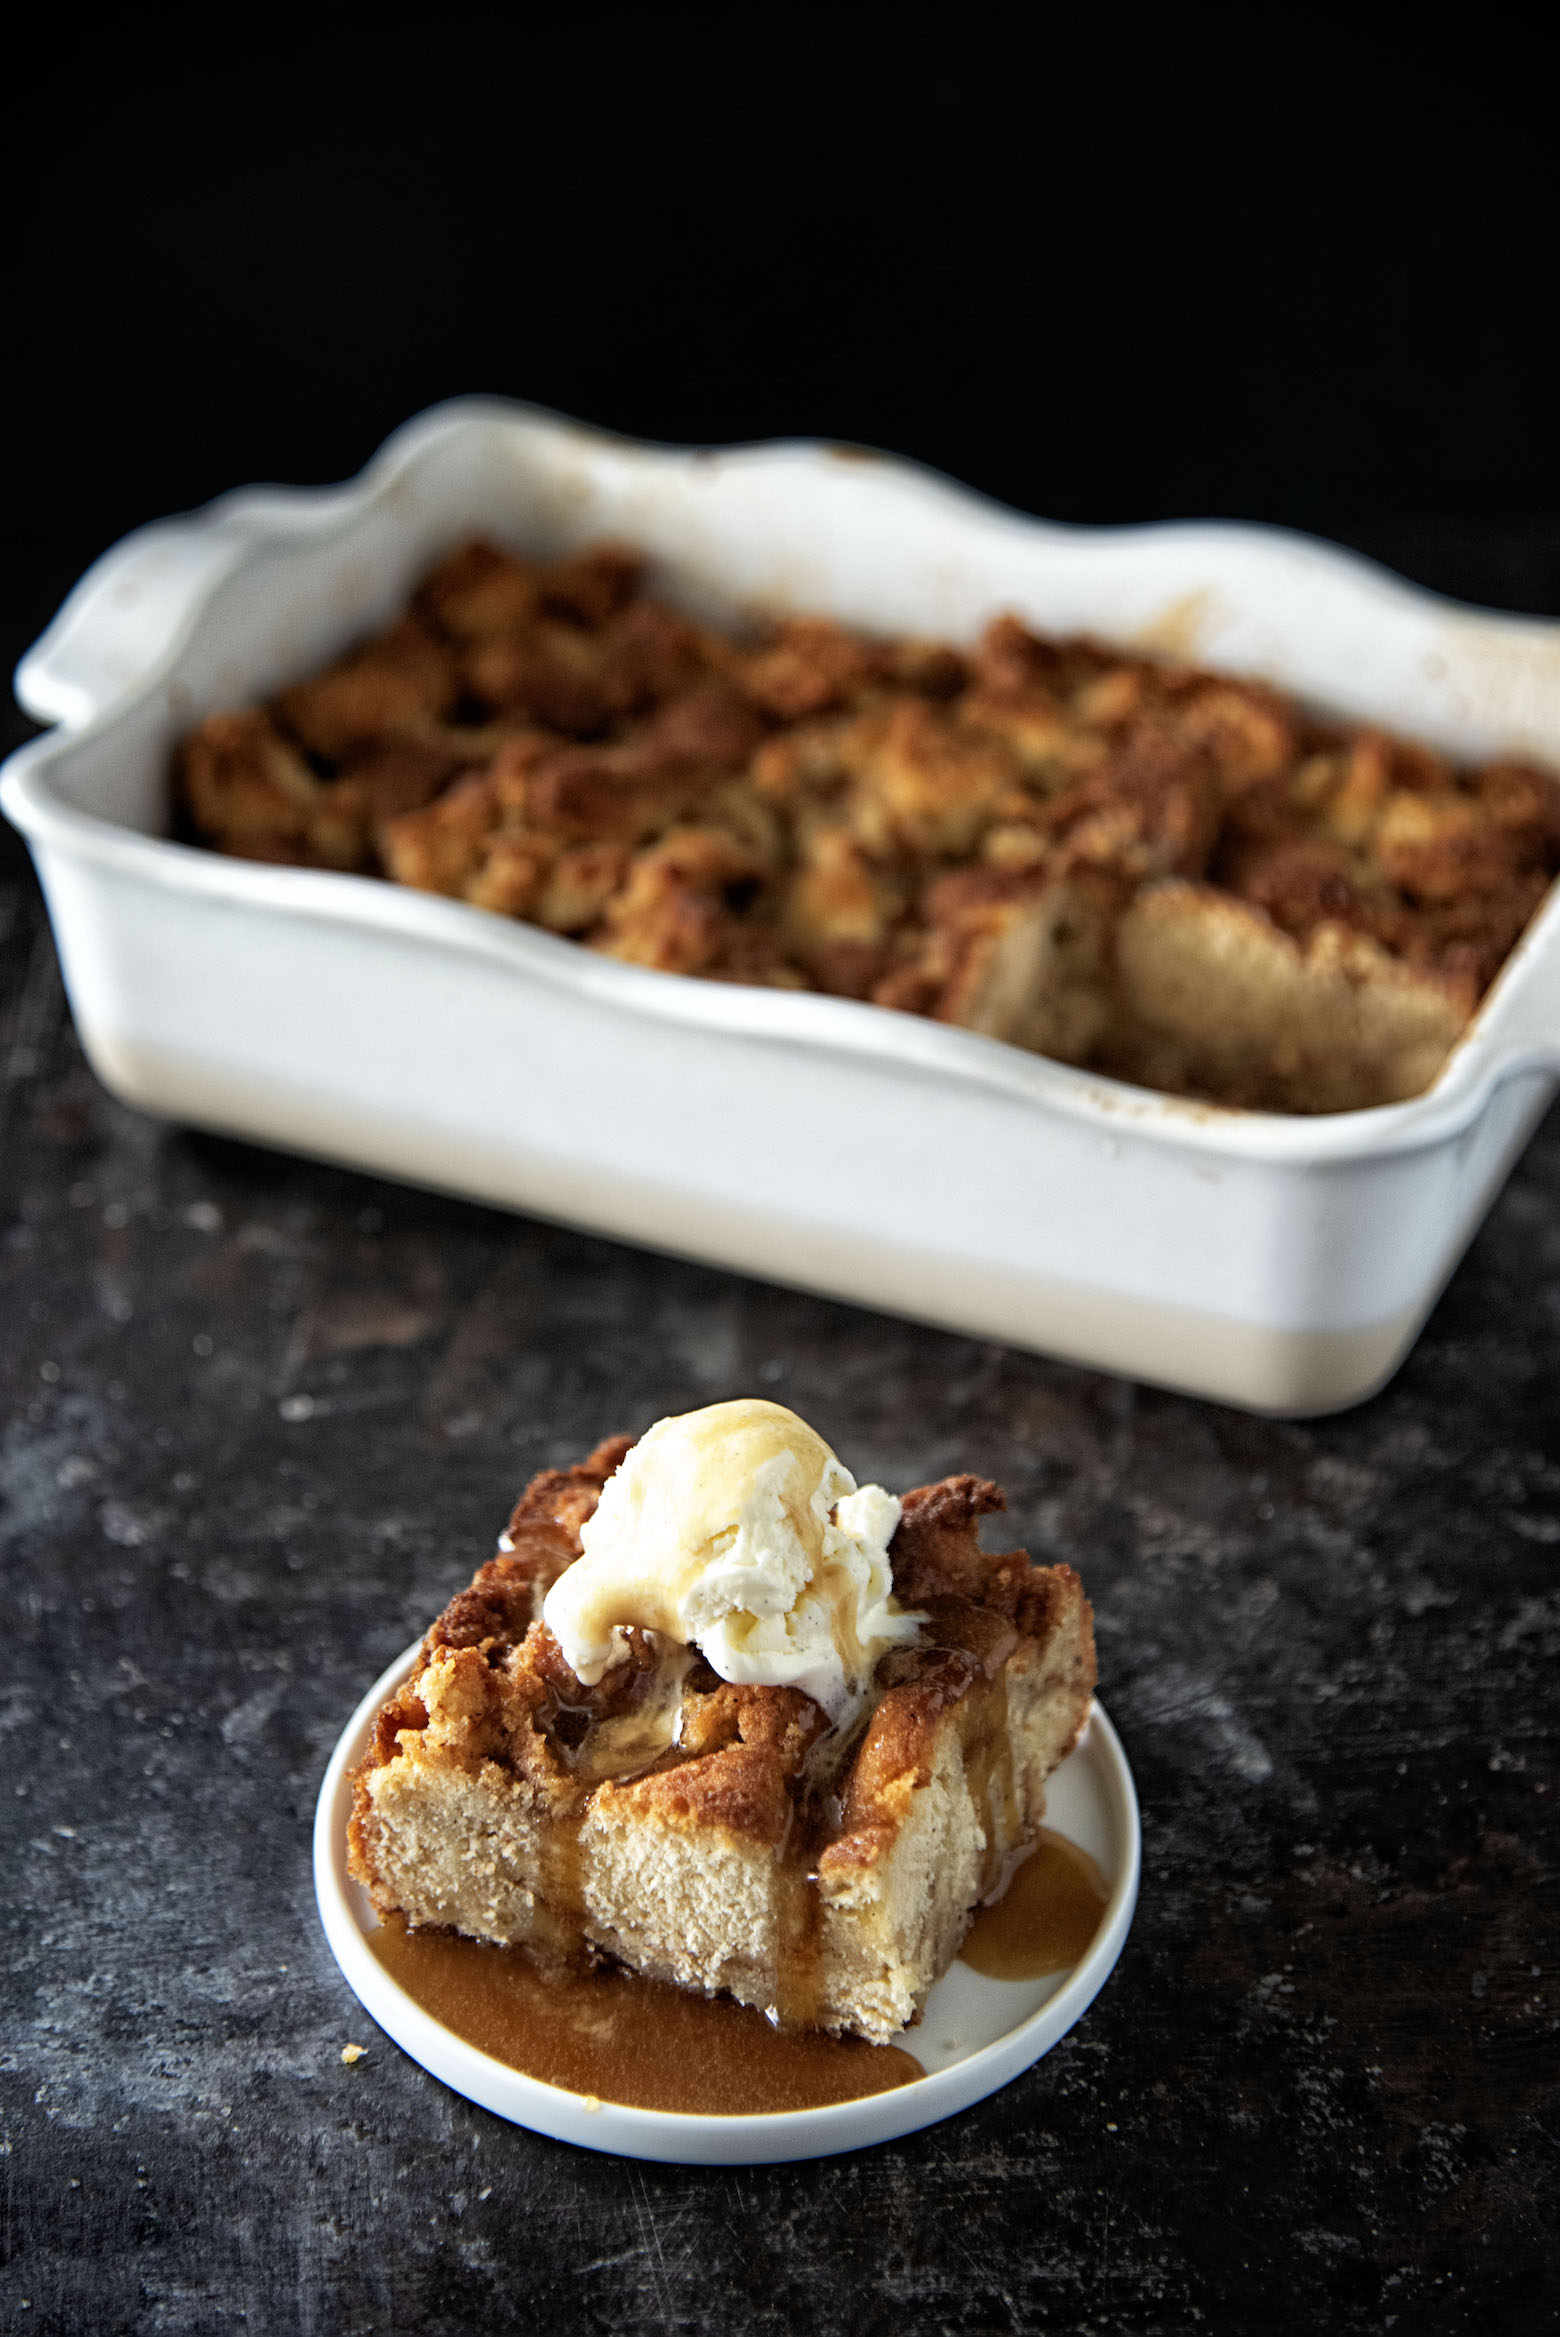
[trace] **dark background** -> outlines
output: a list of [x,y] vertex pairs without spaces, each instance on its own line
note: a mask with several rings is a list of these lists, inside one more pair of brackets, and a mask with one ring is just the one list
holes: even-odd
[[1239,516],[1334,533],[1471,597],[1553,607],[1560,484],[1556,39],[1464,19],[1452,44],[1408,11],[1256,12],[1098,12],[1089,38],[1056,11],[1034,12],[1026,33],[988,11],[911,35],[909,19],[793,10],[733,46],[736,19],[595,10],[512,25],[457,10],[409,46],[334,12],[265,11],[240,55],[183,44],[62,44],[13,136],[22,229],[13,239],[15,451],[7,532],[8,619],[20,647],[90,558],[129,526],[252,480],[331,481],[355,471],[392,427],[435,399],[468,389],[514,394],[625,432],[684,442],[817,433],[910,454],[1022,508],[1073,521]]
[[[108,1099],[79,1058],[23,850],[7,835],[0,860],[0,1531],[8,1637],[0,1701],[0,2328],[58,2332],[677,2331],[720,2337],[1029,2337],[1030,2332],[1517,2331],[1551,2327],[1556,2276],[1554,1731],[1560,1529],[1560,1126],[1550,1117],[1393,1385],[1339,1420],[1281,1424],[152,1122]],[[1434,43],[1423,14],[1253,11],[1029,17],[837,18],[658,17],[595,10],[510,24],[467,10],[422,23],[281,9],[122,44],[52,27],[10,96],[10,471],[0,584],[13,656],[91,558],[127,527],[253,479],[336,480],[420,405],[467,389],[513,393],[625,431],[696,442],[809,432],[909,453],[1021,507],[1079,522],[1232,515],[1330,533],[1459,598],[1560,614],[1555,45],[1469,15]],[[757,2171],[656,2169],[574,2152],[506,2127],[428,2080],[353,2006],[317,1931],[307,1873],[313,1795],[340,1723],[368,1680],[482,1558],[520,1478],[599,1437],[758,1382],[820,1421],[858,1472],[894,1484],[968,1465],[1008,1486],[1016,1539],[1081,1568],[1099,1611],[1103,1692],[1131,1753],[1146,1809],[1144,1899],[1119,1972],[1074,2035],[994,2101],[918,2138],[834,2163]]]

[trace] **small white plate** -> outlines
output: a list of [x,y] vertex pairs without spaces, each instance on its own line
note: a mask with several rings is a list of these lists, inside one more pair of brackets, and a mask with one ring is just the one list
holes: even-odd
[[984,2098],[1035,2062],[1080,2018],[1113,1970],[1131,1924],[1139,1880],[1141,1835],[1133,1778],[1117,1735],[1097,1702],[1079,1744],[1048,1783],[1047,1823],[1094,1856],[1112,1888],[1103,1921],[1085,1958],[1073,1970],[1034,1981],[992,1981],[958,1961],[929,1996],[922,2023],[896,2040],[926,2069],[924,2080],[861,2099],[807,2110],[740,2116],[675,2113],[594,2101],[529,2077],[466,2043],[426,2013],[383,1968],[366,1943],[377,1922],[366,1894],[348,1875],[345,1857],[351,1771],[362,1756],[379,1709],[418,1661],[416,1646],[398,1658],[365,1695],[339,1741],[320,1788],[314,1836],[315,1889],[326,1938],[348,1984],[375,2022],[416,2061],[456,2091],[513,2123],[583,2147],[647,2160],[705,2164],[751,2164],[826,2156],[894,2138],[930,2125]]

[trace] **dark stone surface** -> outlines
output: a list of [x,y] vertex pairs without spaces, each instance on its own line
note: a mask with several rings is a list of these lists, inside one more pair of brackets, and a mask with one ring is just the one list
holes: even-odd
[[[1397,1382],[1370,1405],[1330,1422],[1279,1425],[460,1204],[156,1125],[108,1100],[79,1059],[30,878],[5,861],[0,1116],[0,1541],[8,1644],[0,1694],[5,1950],[0,2318],[8,2331],[345,2332],[572,2329],[725,2332],[1518,2331],[1551,2326],[1557,2238],[1554,1660],[1560,1645],[1560,1116],[1541,1131]],[[337,1976],[312,1909],[308,1828],[327,1752],[364,1686],[486,1554],[518,1482],[615,1429],[751,1387],[776,1392],[821,1426],[856,1472],[899,1486],[963,1466],[998,1477],[1031,1549],[1076,1563],[1098,1605],[1102,1690],[1134,1762],[1145,1813],[1141,1912],[1115,1978],[1072,2036],[999,2097],[908,2141],[835,2162],[734,2172],[644,2167],[532,2138],[446,2092],[372,2029]]]

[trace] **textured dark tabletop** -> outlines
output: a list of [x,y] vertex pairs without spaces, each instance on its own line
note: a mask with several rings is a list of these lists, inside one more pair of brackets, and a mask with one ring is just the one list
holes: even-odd
[[[109,1100],[79,1058],[31,878],[14,848],[0,866],[0,1554],[6,1627],[0,1720],[5,1996],[0,2069],[0,2326],[36,2332],[817,2332],[1521,2331],[1551,2326],[1560,2264],[1554,1661],[1560,1648],[1560,1116],[1539,1133],[1399,1378],[1373,1403],[1335,1420],[1283,1425],[147,1120]],[[901,1486],[964,1467],[997,1477],[1031,1551],[1075,1563],[1097,1604],[1102,1691],[1135,1765],[1146,1829],[1141,1909],[1117,1972],[1083,2023],[1027,2075],[975,2110],[903,2142],[832,2162],[732,2171],[648,2167],[533,2138],[448,2093],[372,2028],[339,1978],[316,1923],[308,1858],[314,1798],[331,1745],[363,1689],[486,1555],[519,1482],[616,1430],[744,1390],[775,1393],[820,1426],[858,1475]]]

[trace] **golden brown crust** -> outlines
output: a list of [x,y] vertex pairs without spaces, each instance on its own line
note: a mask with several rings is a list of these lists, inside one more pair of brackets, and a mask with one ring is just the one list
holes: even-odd
[[1026,1552],[988,1553],[978,1541],[979,1520],[1005,1510],[1006,1497],[993,1482],[963,1473],[910,1491],[903,1498],[901,1518],[890,1548],[896,1594],[903,1605],[921,1607],[945,1598],[978,1604],[1011,1620],[1017,1616],[1023,1590],[1034,1570]]
[[279,722],[308,752],[327,758],[340,758],[355,747],[391,736],[423,720],[436,719],[453,709],[460,692],[460,670],[455,654],[415,617],[409,615],[314,678],[280,691],[274,703]]
[[1093,1686],[1092,1632],[1080,1581],[1070,1567],[1035,1567],[1025,1552],[987,1553],[978,1544],[979,1520],[1005,1508],[1005,1495],[989,1480],[963,1474],[907,1493],[892,1549],[896,1596],[929,1616],[924,1644],[888,1658],[878,1673],[881,1692],[859,1750],[839,1786],[839,1818],[820,1856],[829,1868],[871,1863],[899,1825],[909,1794],[926,1783],[948,1715],[957,1712],[968,1744],[983,1732],[991,1740],[1003,1731],[1006,1668],[1026,1641],[1032,1650],[1053,1642],[1066,1610],[1082,1610],[1087,1632],[1089,1693]]
[[[594,1510],[602,1487],[630,1448],[632,1439],[617,1437],[604,1440],[584,1462],[569,1469],[541,1471],[524,1489],[510,1516],[500,1553],[480,1568],[467,1588],[456,1593],[424,1638],[424,1659],[441,1650],[478,1649],[494,1668],[508,1664],[526,1642],[539,1618],[542,1597],[561,1573],[581,1554],[579,1529]],[[563,1683],[577,1702],[589,1695],[567,1670],[548,1634],[542,1634],[530,1668],[555,1685]]]
[[602,1487],[620,1466],[635,1440],[619,1434],[602,1440],[584,1461],[566,1470],[544,1470],[532,1479],[518,1498],[506,1529],[512,1539],[529,1527],[542,1523],[557,1524],[569,1538],[572,1557],[580,1554],[579,1530],[593,1513]]
[[[936,643],[868,640],[825,618],[787,618],[754,643],[718,637],[645,593],[638,555],[608,544],[545,567],[478,540],[455,548],[421,583],[406,617],[262,708],[210,715],[175,758],[180,804],[197,834],[220,850],[265,860],[371,873],[525,919],[641,966],[711,978],[820,989],[942,1019],[1129,1078],[1263,1109],[1324,1110],[1393,1099],[1433,1075],[1560,870],[1560,782],[1535,766],[1504,760],[1472,773],[1372,728],[1322,726],[1272,689],[1032,631],[1000,617],[967,654]],[[1123,953],[1145,957],[1154,918],[1128,943],[1129,911],[1180,884],[1178,915],[1202,921],[1196,948],[1133,981]],[[1343,962],[1382,1014],[1339,1018],[1330,968]],[[1177,978],[1192,968],[1174,1029],[1161,1028],[1141,1001]],[[1232,1054],[1217,1043],[1221,1024],[1259,997],[1257,1037]],[[1393,1039],[1406,1000],[1419,1036]]]
[[795,1818],[795,1798],[805,1776],[807,1755],[826,1729],[825,1715],[800,1690],[736,1686],[722,1681],[709,1691],[689,1693],[685,1698],[677,1760],[629,1783],[606,1782],[597,1791],[604,1805],[620,1804],[682,1824],[713,1827],[767,1846],[782,1844]]

